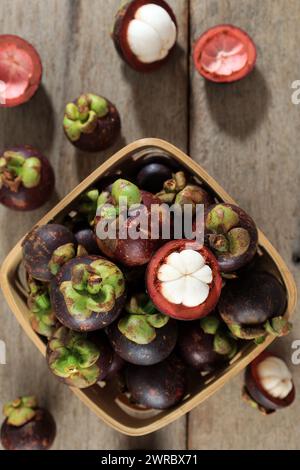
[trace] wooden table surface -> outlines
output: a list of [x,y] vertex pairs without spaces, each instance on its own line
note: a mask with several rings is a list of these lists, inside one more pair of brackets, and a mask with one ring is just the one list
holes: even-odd
[[[300,107],[291,103],[291,83],[300,77],[300,57],[298,47],[300,40],[300,1],[293,0],[168,0],[176,14],[179,27],[178,47],[171,61],[158,72],[145,76],[132,71],[120,61],[109,37],[118,0],[0,0],[1,33],[17,33],[32,42],[41,54],[44,68],[43,84],[35,97],[27,104],[17,109],[0,109],[0,147],[27,143],[37,146],[49,157],[56,170],[56,194],[48,205],[30,214],[21,214],[0,208],[0,256],[2,260],[18,239],[55,203],[118,148],[140,137],[161,137],[185,150],[221,183],[224,187],[254,218],[285,259],[300,285],[300,266],[292,263],[292,254],[300,248],[300,207],[299,202],[300,170],[298,150],[300,131]],[[0,365],[0,404],[21,394],[37,393],[41,402],[52,410],[59,427],[54,448],[59,449],[282,449],[300,448],[300,399],[289,409],[266,418],[244,405],[240,398],[241,376],[233,380],[214,396],[189,414],[157,433],[139,438],[128,438],[110,429],[98,419],[50,374],[42,357],[22,331],[1,296],[0,339],[7,343],[7,366]],[[252,36],[258,47],[257,67],[247,79],[232,85],[224,86],[206,82],[196,73],[189,55],[194,41],[201,32],[218,23],[232,23],[243,28]],[[123,136],[114,147],[103,153],[89,156],[74,150],[64,137],[61,127],[64,104],[86,90],[102,94],[116,103],[123,119]],[[288,338],[278,340],[274,349],[282,351],[290,364],[292,340],[300,338],[300,322],[296,312],[294,331]],[[291,365],[300,394],[300,369]]]

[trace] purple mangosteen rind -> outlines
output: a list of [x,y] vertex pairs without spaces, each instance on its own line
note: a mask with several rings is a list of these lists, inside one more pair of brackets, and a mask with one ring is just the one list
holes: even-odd
[[113,354],[111,347],[105,337],[93,337],[89,338],[84,334],[70,330],[61,325],[54,333],[47,346],[46,357],[49,368],[54,375],[62,382],[67,385],[81,389],[90,387],[100,380],[103,380],[108,372],[112,362]]
[[75,237],[77,241],[77,243],[85,248],[88,254],[92,255],[96,255],[99,254],[99,248],[97,243],[95,234],[91,228],[83,228],[75,232]]
[[86,256],[75,258],[66,263],[56,277],[51,283],[50,288],[50,293],[52,308],[58,320],[68,328],[78,331],[93,331],[104,328],[117,319],[120,314],[126,300],[125,281],[122,272],[115,264],[100,256]]
[[49,224],[35,227],[27,234],[22,243],[24,267],[28,274],[35,279],[45,282],[50,282],[61,266],[67,260],[75,256],[76,238],[68,228],[59,224]]
[[121,127],[121,122],[119,113],[115,105],[105,98],[91,93],[81,95],[76,101],[66,104],[63,126],[65,134],[69,141],[75,146],[81,150],[91,152],[101,151],[109,147],[117,140]]
[[187,387],[187,378],[185,364],[177,357],[172,355],[162,362],[154,365],[150,365],[146,367],[128,364],[125,371],[127,387],[133,401],[148,408],[159,409],[167,409],[179,403],[184,397]]
[[55,422],[51,414],[45,409],[39,407],[36,398],[32,396],[28,396],[19,398],[6,404],[3,409],[4,414],[6,418],[2,425],[0,438],[3,446],[7,450],[46,450],[50,448],[54,440],[56,433],[56,427]]
[[214,253],[217,258],[222,272],[229,273],[238,270],[250,262],[257,252],[258,240],[258,232],[255,224],[252,218],[243,210],[239,207],[228,203],[217,203],[207,208],[205,212],[205,240],[207,245]]
[[21,211],[34,210],[46,203],[50,198],[54,189],[55,179],[53,170],[49,160],[36,149],[29,145],[24,145],[10,148],[4,151],[0,157],[0,203],[12,209]]

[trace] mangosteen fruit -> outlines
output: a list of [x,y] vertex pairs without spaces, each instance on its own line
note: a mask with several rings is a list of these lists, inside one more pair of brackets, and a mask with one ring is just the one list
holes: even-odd
[[9,208],[20,211],[29,211],[39,208],[49,200],[53,192],[55,180],[53,169],[48,159],[32,146],[25,145],[23,146],[11,147],[3,152],[0,157],[0,203]]
[[188,366],[200,371],[211,372],[231,359],[237,353],[237,345],[235,340],[226,332],[222,329],[220,320],[215,316],[210,315],[198,321],[186,322],[181,326],[179,334],[178,346],[180,354],[182,358]]
[[127,2],[123,3],[116,16],[112,37],[117,51],[123,60],[134,69],[140,72],[150,72],[157,69],[167,61],[175,45],[177,36],[177,25],[176,18],[172,9],[164,0],[132,0]]
[[30,311],[29,319],[32,329],[39,334],[48,338],[50,338],[54,332],[57,321],[52,309],[50,299],[49,290],[47,285],[37,281],[31,278],[28,282],[29,291],[29,295],[27,300],[27,304]]
[[72,330],[81,331],[93,331],[106,327],[118,317],[123,307],[125,300],[125,282],[123,274],[117,266],[110,261],[98,256],[79,256],[71,260],[64,265],[58,274],[52,281],[50,287],[51,304],[57,319],[64,325]]
[[3,412],[5,419],[1,428],[1,443],[5,450],[47,450],[52,446],[56,433],[56,425],[54,419],[48,410],[39,407],[37,400],[34,396],[24,396],[16,399],[4,405]]
[[96,240],[96,236],[94,232],[91,228],[82,228],[75,232],[75,236],[76,240],[79,245],[84,247],[88,254],[95,255],[99,254],[99,248]]
[[147,268],[146,279],[147,291],[153,303],[160,312],[179,320],[194,320],[206,316],[215,308],[220,296],[222,285],[222,281],[217,260],[210,250],[195,241],[183,240],[176,240],[168,242],[164,245],[154,254],[149,263]]
[[256,253],[258,241],[258,234],[256,226],[251,217],[242,209],[234,205],[227,203],[219,203],[208,208],[205,217],[205,230],[206,244],[214,253],[218,261],[221,271],[225,273],[236,271],[251,261]]
[[108,380],[109,380],[115,377],[121,372],[124,367],[126,363],[114,350],[113,354],[112,361],[106,375],[105,379]]
[[95,384],[96,382],[105,378],[111,366],[113,358],[113,352],[104,334],[95,338],[88,339],[85,334],[70,330],[63,326],[59,326],[56,330],[48,343],[46,356],[48,365],[52,373],[60,379],[64,383],[73,387],[80,388],[86,388]]
[[295,390],[292,375],[284,360],[276,355],[266,352],[264,352],[254,360],[247,368],[245,374],[245,385],[243,391],[243,397],[252,407],[257,409],[264,414],[268,414],[291,405],[295,398]]
[[265,337],[267,333],[279,336],[285,335],[289,333],[291,326],[284,314],[287,302],[285,289],[281,282],[270,273],[262,271],[253,271],[242,277],[228,281],[223,289],[218,306],[219,313],[224,321],[228,326],[234,336],[244,339],[257,339]]
[[28,101],[36,92],[40,84],[42,77],[42,66],[40,57],[37,51],[29,42],[18,36],[5,34],[0,36],[0,107],[12,107],[20,105]]
[[163,184],[162,190],[155,195],[163,202],[173,204],[173,203],[178,204],[183,207],[188,204],[192,204],[194,212],[196,209],[196,205],[201,204],[206,208],[214,203],[214,200],[211,194],[210,194],[203,188],[200,185],[192,183],[194,182],[189,183],[187,177],[183,171],[179,171],[175,173],[174,172],[171,178],[165,180]]
[[148,163],[140,169],[137,175],[137,183],[138,187],[144,190],[155,194],[155,193],[159,192],[165,181],[172,178],[172,171],[169,167],[162,163],[156,162]]
[[[151,209],[154,205],[158,210],[161,204],[160,200],[150,193],[144,191],[140,191],[136,185],[124,179],[118,179],[111,185],[111,191],[103,191],[98,198],[98,205],[97,214],[95,220],[95,229],[97,237],[97,242],[102,253],[108,257],[114,259],[127,266],[139,266],[148,263],[151,257],[160,244],[159,233],[157,238],[152,237],[151,231],[153,210],[151,213]],[[160,226],[162,217],[159,213],[157,219]]]
[[64,263],[75,256],[76,238],[68,228],[59,224],[46,224],[48,225],[38,226],[28,233],[22,243],[23,253],[23,259],[26,271],[33,278],[45,282],[49,282],[57,274]]
[[125,371],[127,388],[131,399],[135,402],[148,408],[161,409],[167,409],[177,404],[183,399],[186,392],[187,384],[186,369],[182,360],[172,354],[169,358],[157,364],[145,367],[128,364]]
[[75,146],[81,150],[91,152],[96,152],[107,148],[116,142],[120,132],[121,126],[121,120],[117,108],[109,101],[105,98],[91,93],[87,93],[82,95],[73,102],[66,105],[63,123],[64,132],[69,141]]
[[213,27],[203,33],[195,43],[193,56],[195,66],[199,73],[206,79],[214,82],[225,83],[233,82],[241,79],[248,75],[254,67],[256,60],[256,48],[254,42],[246,32],[235,26],[227,24],[222,24]]
[[173,320],[157,311],[147,295],[141,293],[131,297],[126,306],[126,313],[106,329],[108,337],[115,352],[128,362],[139,365],[148,366],[162,361],[170,355],[176,345],[177,337],[177,322]]

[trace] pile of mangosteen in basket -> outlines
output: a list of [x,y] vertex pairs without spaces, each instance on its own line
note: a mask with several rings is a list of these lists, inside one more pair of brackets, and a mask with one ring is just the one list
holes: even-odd
[[[284,316],[286,305],[286,292],[281,282],[272,274],[264,270],[258,245],[258,235],[254,220],[239,207],[220,201],[200,182],[173,165],[171,159],[155,156],[141,161],[127,179],[116,176],[101,180],[77,199],[70,211],[60,223],[52,223],[34,228],[23,241],[23,256],[29,288],[28,303],[32,328],[47,340],[47,360],[50,370],[61,381],[74,387],[85,388],[100,382],[114,381],[130,402],[141,407],[163,409],[171,407],[183,400],[191,391],[192,382],[201,385],[206,374],[215,372],[229,363],[247,341],[262,342],[267,334],[286,335],[291,327]],[[120,199],[126,197],[128,208],[126,228],[134,227],[140,222],[136,205],[142,204],[151,228],[151,205],[156,204],[163,212],[166,204],[191,205],[193,211],[197,204],[204,204],[204,246],[193,240],[152,238],[124,239],[120,236]],[[100,239],[96,233],[100,222],[115,223],[117,236],[113,239]],[[249,392],[253,391],[253,382],[248,371]]]

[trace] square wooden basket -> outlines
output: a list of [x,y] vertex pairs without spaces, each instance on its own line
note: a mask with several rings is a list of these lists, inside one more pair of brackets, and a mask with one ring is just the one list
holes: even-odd
[[[95,385],[85,390],[71,389],[96,415],[113,428],[127,435],[136,436],[147,434],[162,428],[191,410],[209,397],[229,380],[243,369],[273,341],[274,337],[268,336],[263,344],[256,345],[251,342],[242,349],[226,368],[206,377],[202,385],[196,384],[184,401],[172,409],[160,412],[151,410],[142,410],[133,406],[125,399],[118,395],[114,386],[109,384],[104,388],[99,385]],[[89,187],[101,183],[101,178],[114,174],[128,176],[136,161],[145,158],[152,154],[172,157],[175,164],[211,190],[219,200],[231,203],[236,203],[219,184],[196,163],[181,151],[172,145],[159,139],[148,138],[136,141],[119,151],[96,170],[72,191],[44,217],[39,221],[38,225],[42,225],[51,221],[59,221],[73,208],[77,198]],[[3,263],[1,270],[1,286],[5,297],[12,311],[27,334],[43,355],[45,356],[46,346],[43,340],[32,330],[28,321],[29,312],[26,303],[26,288],[21,280],[20,269],[22,258],[21,240],[12,250]],[[259,246],[266,269],[274,273],[286,288],[287,300],[286,316],[290,317],[295,307],[297,295],[295,283],[292,276],[283,260],[265,236],[259,230]]]

